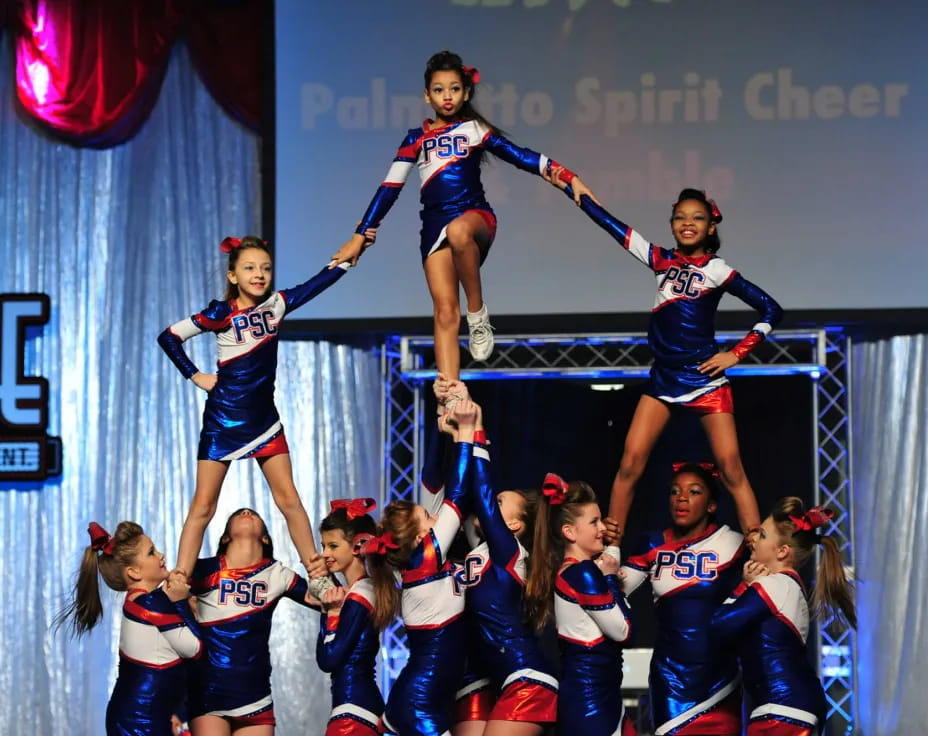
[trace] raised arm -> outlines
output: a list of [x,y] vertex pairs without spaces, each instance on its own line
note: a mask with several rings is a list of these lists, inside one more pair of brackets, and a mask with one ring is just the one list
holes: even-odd
[[[496,493],[490,479],[490,459],[488,447],[475,444],[471,484],[476,513],[488,545],[491,562],[498,567],[506,569],[515,576],[514,567],[519,555],[519,544],[514,534],[508,527],[501,513]],[[520,584],[525,582],[519,579]]]
[[346,272],[349,267],[349,263],[343,263],[333,268],[327,266],[307,281],[294,287],[279,291],[285,303],[285,314],[289,313],[310,301],[338,281]]
[[[560,186],[568,184],[572,184],[571,196],[579,206],[581,195],[594,196],[589,189],[576,174],[545,155],[528,148],[518,146],[499,133],[492,130],[486,137],[484,143],[484,148],[502,160],[527,172],[541,176],[556,186]],[[552,171],[556,172],[554,177],[550,177]]]
[[[654,261],[653,254],[658,249],[628,225],[617,218],[589,196],[580,196],[580,206],[583,212],[633,256],[650,269],[654,271]],[[575,195],[571,186],[566,184],[563,188],[565,195],[573,199]],[[555,185],[560,186],[555,180]]]
[[445,487],[445,497],[438,512],[438,517],[432,529],[432,533],[443,562],[444,561],[465,516],[469,505],[466,498],[470,482],[471,462],[474,446],[469,442],[455,442]]
[[383,219],[395,203],[405,183],[418,155],[421,137],[421,132],[411,129],[401,144],[384,180],[375,193],[354,234],[332,257],[336,264],[347,263],[354,266],[365,248],[366,232],[379,227]]

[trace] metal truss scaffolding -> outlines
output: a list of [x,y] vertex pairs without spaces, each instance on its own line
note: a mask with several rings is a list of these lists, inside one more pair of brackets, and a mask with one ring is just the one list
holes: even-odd
[[[814,448],[817,501],[832,507],[837,513],[829,533],[837,535],[847,565],[853,560],[851,504],[850,409],[850,342],[841,329],[824,328],[807,330],[783,330],[774,333],[741,363],[728,371],[728,375],[807,375],[816,384],[813,394]],[[496,335],[494,353],[486,363],[465,363],[460,374],[464,381],[486,380],[584,378],[605,380],[647,378],[651,357],[645,333],[610,333],[606,334]],[[382,351],[384,464],[381,485],[381,507],[394,500],[419,500],[418,478],[423,432],[423,388],[435,375],[432,337],[394,335],[385,340]],[[827,733],[852,734],[855,720],[854,685],[854,635],[841,621],[830,619],[820,622],[820,664],[828,706]],[[386,693],[407,660],[404,628],[399,620],[387,627],[382,636],[381,685]],[[720,345],[734,345],[744,333],[721,332],[716,335]]]

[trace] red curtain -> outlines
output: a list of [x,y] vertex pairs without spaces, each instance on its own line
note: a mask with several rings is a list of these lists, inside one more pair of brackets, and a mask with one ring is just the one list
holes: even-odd
[[0,0],[0,21],[12,38],[16,59],[17,98],[26,114],[55,136],[81,146],[104,148],[117,145],[133,137],[147,119],[160,91],[172,47],[182,35],[186,35],[193,61],[212,95],[231,115],[258,133],[261,128],[262,31],[265,13],[272,12],[272,3],[249,0]]

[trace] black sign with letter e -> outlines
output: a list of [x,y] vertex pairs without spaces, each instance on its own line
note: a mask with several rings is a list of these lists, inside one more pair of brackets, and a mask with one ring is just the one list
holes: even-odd
[[26,334],[28,327],[40,327],[48,322],[50,311],[50,299],[46,294],[0,294],[0,483],[16,480],[43,480],[51,476],[60,475],[62,468],[62,450],[60,438],[47,436],[48,406],[48,381],[42,377],[27,377],[25,370]]

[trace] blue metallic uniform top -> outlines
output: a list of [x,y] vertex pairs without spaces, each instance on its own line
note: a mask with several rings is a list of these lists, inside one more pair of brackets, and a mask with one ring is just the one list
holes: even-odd
[[760,578],[748,586],[740,585],[730,599],[714,613],[711,624],[713,636],[724,645],[737,645],[745,689],[752,704],[751,721],[778,720],[812,729],[825,723],[826,702],[822,685],[809,661],[806,645],[809,627],[809,611],[802,582],[798,575],[791,570]]
[[408,641],[409,659],[390,691],[385,709],[384,724],[387,732],[407,736],[440,736],[451,728],[453,699],[464,673],[465,658],[464,597],[455,585],[449,560],[445,557],[460,527],[462,516],[465,512],[470,469],[470,459],[474,446],[469,443],[456,443],[445,486],[445,497],[435,523],[400,571],[402,581],[401,608]]
[[630,638],[630,612],[616,575],[604,575],[592,560],[579,561],[568,558],[556,577],[555,586],[554,613],[562,656],[562,670],[558,703],[558,723],[562,733],[577,727],[584,733],[610,735],[621,733],[624,711],[620,691],[622,680],[622,644]]
[[652,713],[656,734],[671,734],[710,711],[738,689],[738,668],[735,652],[713,647],[709,624],[716,610],[738,584],[747,555],[742,535],[726,527],[711,524],[701,536],[683,541],[674,541],[670,530],[647,533],[623,566],[623,588],[628,595],[646,580],[650,581],[655,601],[657,632],[651,664],[650,681]]
[[[654,273],[658,285],[649,328],[649,345],[654,356],[651,394],[665,401],[687,402],[728,382],[724,376],[714,378],[697,370],[700,364],[718,352],[714,322],[720,300],[725,293],[732,294],[756,310],[761,318],[735,350],[740,359],[767,335],[782,319],[783,312],[778,303],[759,287],[744,278],[716,255],[686,256],[678,251],[655,246],[585,195],[581,200],[582,210],[625,249]],[[569,186],[564,192],[573,197]]]
[[198,657],[201,651],[200,632],[186,600],[173,604],[160,588],[133,598],[131,589],[123,605],[119,651],[120,657],[117,680],[106,710],[106,736],[171,736],[170,716],[182,705],[185,695],[186,679],[181,665],[183,659]]
[[206,402],[197,459],[231,460],[262,454],[261,449],[283,433],[274,400],[279,324],[286,315],[309,301],[340,279],[348,268],[347,263],[333,269],[325,268],[308,281],[293,288],[272,292],[261,304],[240,310],[234,301],[212,301],[206,309],[167,328],[158,338],[158,343],[186,379],[200,371],[183,350],[183,342],[209,330],[216,334],[218,347],[217,381]]
[[369,228],[378,227],[396,200],[413,166],[417,166],[421,176],[420,195],[423,216],[440,213],[459,213],[471,209],[481,209],[492,211],[486,200],[480,177],[480,165],[486,151],[523,170],[541,176],[549,159],[542,154],[518,146],[477,120],[462,120],[438,127],[431,127],[432,121],[426,120],[420,128],[410,129],[401,144],[385,179],[375,194],[356,231],[361,235]]
[[503,519],[491,480],[489,453],[485,447],[476,446],[473,454],[472,496],[480,526],[486,540],[467,555],[463,567],[455,574],[460,585],[465,591],[466,611],[480,639],[470,642],[468,654],[474,659],[474,669],[489,674],[498,691],[516,681],[533,682],[556,691],[558,686],[554,671],[543,655],[537,639],[524,617],[523,602],[527,553]]
[[332,711],[330,721],[343,718],[359,721],[375,732],[384,708],[384,702],[376,683],[375,661],[379,650],[379,633],[373,624],[374,588],[369,578],[361,577],[349,590],[340,611],[334,615],[323,612],[316,649],[317,663],[321,670],[331,674]]
[[308,585],[302,577],[276,560],[264,559],[249,568],[226,568],[224,557],[198,559],[192,578],[191,590],[198,600],[197,611],[204,638],[206,656],[196,663],[191,679],[189,709],[192,717],[209,713],[245,717],[271,708],[271,665],[269,643],[273,613],[280,599],[286,597],[304,605]]
[[480,177],[480,166],[486,151],[523,170],[540,176],[550,160],[542,154],[518,146],[477,120],[463,120],[432,128],[433,121],[427,120],[422,126],[408,131],[384,180],[376,192],[356,231],[362,235],[368,227],[378,227],[396,200],[413,166],[419,168],[422,229],[420,247],[423,260],[440,247],[446,236],[445,228],[451,220],[470,210],[484,211],[493,217],[492,209],[486,199]]

